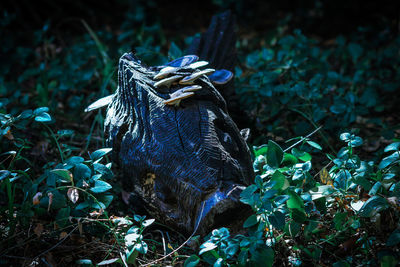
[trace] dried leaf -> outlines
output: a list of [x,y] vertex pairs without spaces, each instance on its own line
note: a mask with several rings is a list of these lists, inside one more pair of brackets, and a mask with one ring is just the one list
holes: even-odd
[[77,189],[75,188],[69,188],[67,192],[67,195],[70,200],[75,204],[78,201],[79,197],[79,193]]
[[12,135],[11,130],[8,130],[6,134],[4,135],[8,140],[13,141],[14,140],[14,136]]
[[34,229],[34,233],[39,237],[40,237],[44,229],[43,225],[40,223],[38,223]]
[[100,211],[96,211],[96,210],[90,213],[89,215],[92,217],[97,217],[103,214],[103,209],[98,210]]
[[332,178],[331,179],[329,172],[325,169],[327,168],[323,168],[320,173],[320,179],[323,184],[332,185],[333,185]]
[[80,217],[78,220],[78,229],[81,236],[83,235],[83,227]]
[[33,198],[33,205],[38,205],[40,202],[40,198],[42,195],[42,193],[41,192],[37,192]]
[[63,231],[62,233],[61,231],[59,238],[60,240],[66,238],[68,234],[66,233],[68,232]]
[[50,211],[50,208],[52,204],[53,200],[53,195],[54,197],[53,193],[49,192],[48,195],[49,199],[48,206],[48,211]]

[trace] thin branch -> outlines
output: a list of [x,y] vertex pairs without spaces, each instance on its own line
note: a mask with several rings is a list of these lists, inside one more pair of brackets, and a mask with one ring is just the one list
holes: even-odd
[[310,137],[322,128],[322,126],[320,126],[312,132],[306,136],[301,138],[300,140],[284,150],[283,152],[286,152],[292,148],[296,146],[300,143],[304,141],[306,139]]

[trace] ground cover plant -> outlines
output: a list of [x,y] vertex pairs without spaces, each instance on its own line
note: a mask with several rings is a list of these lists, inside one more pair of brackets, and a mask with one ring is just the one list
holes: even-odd
[[[239,0],[234,3],[215,1],[209,5],[217,12],[231,7],[238,16],[238,65],[235,72],[236,103],[241,109],[234,115],[240,128],[251,127],[252,136],[248,144],[252,149],[255,174],[254,181],[241,195],[241,201],[251,207],[252,213],[239,229],[217,228],[204,237],[195,236],[190,238],[123,204],[118,178],[119,172],[109,159],[110,149],[105,147],[103,132],[104,110],[84,113],[88,104],[115,91],[118,57],[131,49],[149,65],[160,64],[181,56],[195,34],[203,29],[185,17],[175,16],[171,23],[166,24],[156,2],[141,2],[130,8],[121,0],[122,18],[114,24],[105,16],[105,24],[96,25],[85,18],[39,20],[27,29],[29,34],[15,30],[22,17],[17,12],[19,5],[2,11],[0,21],[1,50],[0,65],[0,263],[11,266],[131,265],[238,266],[307,265],[340,266],[366,265],[397,266],[399,257],[400,229],[400,127],[398,111],[400,76],[399,38],[395,20],[387,13],[375,13],[381,23],[360,24],[339,28],[327,35],[328,27],[313,31],[321,13],[330,17],[330,6],[314,1],[311,9],[300,8],[277,12],[272,23],[257,17],[252,25],[245,19],[261,12],[264,8],[243,10],[248,4]],[[65,24],[72,25],[68,31],[59,30]],[[204,27],[208,24],[210,15],[204,19]],[[71,34],[70,29],[79,29]]]

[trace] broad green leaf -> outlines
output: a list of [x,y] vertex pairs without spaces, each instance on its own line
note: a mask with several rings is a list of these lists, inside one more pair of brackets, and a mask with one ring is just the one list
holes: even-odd
[[258,219],[256,215],[254,214],[252,215],[246,219],[246,220],[243,225],[244,228],[248,228],[257,224],[258,223]]
[[95,161],[99,159],[112,151],[112,148],[104,148],[97,150],[93,152],[90,156],[93,162],[94,161]]
[[84,162],[84,158],[79,156],[73,156],[69,158],[66,161],[66,163],[74,165],[77,164]]
[[382,160],[379,165],[379,169],[383,169],[385,168],[394,162],[399,159],[399,152],[394,152],[394,153],[382,159]]
[[258,157],[260,155],[266,155],[268,150],[268,146],[266,145],[262,145],[258,147],[254,146],[253,148],[255,156],[256,157]]
[[96,265],[100,266],[104,265],[108,265],[118,262],[118,263],[122,263],[122,262],[120,258],[112,258],[114,259],[110,259],[102,261]]
[[145,227],[147,227],[151,225],[155,220],[156,219],[150,219],[143,221],[142,225]]
[[63,182],[71,182],[73,179],[72,173],[68,170],[62,169],[56,169],[49,171],[54,174],[55,174],[63,179]]
[[377,213],[388,208],[390,206],[389,205],[386,199],[382,197],[378,196],[373,196],[365,202],[361,209],[360,208],[359,215],[362,217],[371,217],[375,215]]
[[25,119],[29,118],[33,116],[33,111],[29,109],[30,110],[24,110],[18,117],[18,119]]
[[209,241],[208,241],[204,243],[200,246],[199,256],[200,255],[206,252],[214,249],[217,248],[217,245]]
[[394,230],[390,236],[388,238],[386,244],[388,246],[395,246],[399,244],[400,242],[400,230],[399,228],[395,230]]
[[299,223],[303,223],[306,219],[306,214],[304,210],[305,209],[292,208],[290,211],[291,218],[296,222]]
[[380,266],[383,267],[394,267],[398,266],[399,259],[395,256],[391,255],[386,255],[382,257],[380,261]]
[[40,107],[38,108],[33,111],[33,115],[34,115],[36,116],[49,111],[49,108],[47,107]]
[[198,266],[196,265],[200,262],[200,258],[196,255],[192,255],[188,258],[187,258],[184,264],[184,267],[193,267]]
[[89,259],[79,259],[81,260],[77,260],[76,263],[76,264],[81,265],[93,265],[92,261]]
[[86,165],[82,163],[77,163],[74,169],[74,177],[76,180],[83,179],[87,180],[88,179],[92,176],[92,172],[90,168]]
[[300,196],[298,196],[298,194],[292,191],[288,191],[288,195],[290,196],[289,200],[287,200],[287,204],[288,208],[294,209],[298,209],[303,210],[304,208],[304,203]]
[[394,151],[398,151],[400,148],[400,142],[394,142],[396,143],[392,143],[385,147],[384,152]]
[[56,216],[56,222],[59,227],[63,228],[68,222],[70,214],[70,208],[68,205],[68,207],[60,209]]
[[272,189],[279,190],[285,190],[290,185],[289,182],[283,174],[278,170],[276,170],[272,176],[271,180],[269,181],[274,182],[275,182],[274,187],[273,185]]
[[270,267],[273,265],[274,259],[274,250],[271,248],[264,248],[266,247],[259,249],[252,255],[251,261],[255,262],[256,266],[261,266]]
[[317,149],[318,150],[322,150],[322,147],[320,145],[313,141],[308,140],[307,143],[311,146]]
[[7,170],[0,170],[0,181],[10,176],[11,172]]
[[351,135],[350,133],[344,133],[340,134],[340,139],[343,141],[348,141],[350,139]]
[[368,194],[374,196],[372,195],[376,195],[378,191],[381,187],[382,183],[381,185],[381,181],[380,183],[379,181],[375,183],[372,187]]
[[137,256],[138,256],[139,252],[140,251],[138,251],[134,248],[127,250],[126,253],[126,259],[127,263],[131,264],[135,264]]
[[271,140],[268,141],[268,142],[267,161],[268,165],[274,168],[278,168],[281,163],[283,159],[283,151],[281,147],[278,144]]
[[35,119],[35,121],[42,122],[48,122],[52,120],[50,115],[48,113],[45,112],[41,113],[42,114],[36,116]]
[[268,218],[269,222],[276,228],[280,230],[282,230],[284,228],[285,222],[285,216],[282,212],[278,211],[274,211]]
[[225,252],[229,257],[233,257],[239,249],[239,244],[235,243],[231,243],[226,249]]
[[105,181],[97,180],[95,182],[95,186],[90,189],[93,193],[102,193],[107,191],[113,187]]
[[223,266],[223,258],[218,258],[213,265],[213,267],[219,267]]

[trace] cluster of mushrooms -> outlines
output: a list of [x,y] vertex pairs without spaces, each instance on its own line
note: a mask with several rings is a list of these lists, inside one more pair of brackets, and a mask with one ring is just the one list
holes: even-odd
[[209,64],[205,61],[198,61],[198,56],[194,55],[187,55],[177,59],[162,66],[156,67],[157,72],[153,78],[156,82],[154,84],[155,88],[166,87],[168,88],[172,85],[178,85],[185,86],[168,95],[171,97],[163,102],[168,105],[178,106],[183,99],[193,96],[195,92],[202,89],[201,85],[194,84],[196,80],[205,75],[207,75],[211,82],[215,85],[220,85],[228,83],[232,79],[233,75],[230,71],[223,69],[217,70],[209,68],[202,70],[199,69]]

